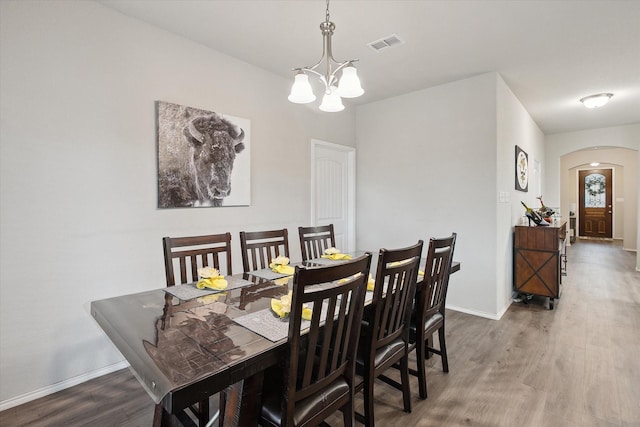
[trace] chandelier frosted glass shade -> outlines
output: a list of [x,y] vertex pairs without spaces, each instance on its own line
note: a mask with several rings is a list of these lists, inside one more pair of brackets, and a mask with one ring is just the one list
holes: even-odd
[[338,88],[338,93],[340,97],[347,98],[353,98],[358,97],[365,93],[363,89],[362,89],[360,81],[358,77],[356,68],[351,64],[342,69],[342,75],[339,81]]
[[599,94],[588,96],[581,99],[580,100],[586,108],[595,108],[603,106],[608,103],[613,94],[609,93],[603,93]]
[[324,96],[321,104],[319,107],[320,110],[327,112],[338,112],[344,110],[345,107],[342,103],[341,97],[338,95],[338,91],[335,86],[331,86],[326,92]]
[[294,82],[292,86],[290,95],[287,97],[290,102],[302,104],[312,102],[316,100],[316,97],[313,92],[307,76],[304,72],[301,71],[296,74]]

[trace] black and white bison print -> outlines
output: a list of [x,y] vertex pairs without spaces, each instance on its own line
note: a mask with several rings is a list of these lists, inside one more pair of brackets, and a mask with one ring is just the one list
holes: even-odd
[[244,141],[245,131],[229,120],[216,113],[164,102],[158,102],[158,172],[159,208],[222,206],[224,199],[231,194],[231,178],[236,156],[242,153],[245,147]]

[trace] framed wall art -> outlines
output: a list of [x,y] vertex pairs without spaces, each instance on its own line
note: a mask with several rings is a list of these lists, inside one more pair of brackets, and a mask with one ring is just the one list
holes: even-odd
[[161,101],[156,101],[157,123],[158,189],[158,208],[238,206],[250,206],[250,121],[247,119]]
[[515,149],[515,189],[520,191],[527,192],[528,190],[528,154],[518,146],[516,144]]

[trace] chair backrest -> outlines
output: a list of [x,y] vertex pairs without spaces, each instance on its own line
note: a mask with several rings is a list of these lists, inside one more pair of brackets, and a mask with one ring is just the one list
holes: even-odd
[[299,234],[302,258],[303,261],[319,258],[323,255],[325,250],[336,245],[335,240],[334,228],[333,224],[323,226],[305,227],[299,227]]
[[[331,397],[330,393],[322,392],[342,376],[352,388],[355,374],[355,364],[358,341],[371,258],[371,254],[367,253],[347,263],[329,266],[313,267],[304,267],[296,266],[293,282],[293,292],[291,310],[289,317],[289,352],[286,360],[284,406],[287,422],[283,419],[282,425],[293,425],[294,408],[297,402],[312,395]],[[303,304],[312,307],[311,319],[308,323],[308,332],[302,336],[301,328]],[[325,406],[330,409],[332,402],[326,401]],[[319,412],[318,417],[324,416]]]
[[369,325],[369,334],[370,342],[367,346],[374,356],[376,349],[387,345],[402,336],[408,341],[409,325],[412,311],[419,265],[424,241],[419,240],[417,244],[409,247],[393,250],[381,249],[378,260],[372,304],[367,312],[367,321]]
[[[167,286],[173,286],[177,283],[182,284],[198,281],[198,268],[209,266],[220,270],[223,275],[232,275],[231,246],[231,233],[186,237],[163,237],[163,243]],[[222,264],[220,258],[226,258],[226,262]],[[221,264],[226,268],[221,270]]]
[[240,232],[240,240],[244,272],[267,268],[271,262],[272,259],[278,256],[284,256],[289,257],[288,229],[279,230],[250,232]]
[[451,237],[443,238],[431,238],[429,242],[425,271],[425,275],[421,286],[421,290],[417,296],[418,310],[422,318],[423,322],[437,312],[444,314],[444,310],[452,260],[457,233],[452,233]]

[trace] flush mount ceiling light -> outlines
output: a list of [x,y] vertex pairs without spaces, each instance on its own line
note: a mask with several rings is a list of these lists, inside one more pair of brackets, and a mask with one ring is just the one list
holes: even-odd
[[[360,96],[364,93],[356,69],[353,64],[358,59],[353,59],[343,62],[338,62],[333,58],[331,40],[336,25],[330,21],[329,10],[329,0],[326,0],[326,20],[319,25],[323,36],[323,53],[321,58],[315,65],[308,67],[293,68],[297,72],[288,100],[294,103],[306,103],[313,102],[316,98],[309,82],[307,72],[317,75],[324,84],[325,91],[320,110],[327,112],[337,112],[343,110],[342,98],[354,98]],[[324,74],[315,70],[324,63]],[[343,71],[340,80],[336,75],[339,71]]]
[[608,103],[613,94],[609,93],[602,93],[585,97],[580,100],[586,108],[595,108],[603,106]]

